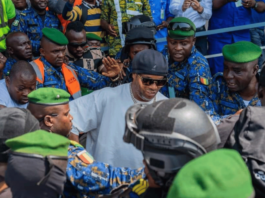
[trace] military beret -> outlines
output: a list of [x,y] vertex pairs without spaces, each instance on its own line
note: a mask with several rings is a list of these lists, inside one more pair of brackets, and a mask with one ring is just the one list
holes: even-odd
[[184,166],[179,172],[174,180],[172,185],[166,198],[176,198],[174,197],[183,198],[200,198],[217,197],[221,198],[250,197],[253,195],[254,191],[252,184],[251,176],[247,167],[238,152],[231,150],[224,149],[220,149],[209,153],[191,161]]
[[46,27],[42,29],[43,36],[44,36],[54,43],[58,44],[59,45],[66,45],[68,44],[68,40],[64,34],[60,31],[58,29],[52,28],[48,28]]
[[91,33],[87,33],[86,36],[87,40],[95,40],[102,41],[102,38],[95,34]]
[[53,156],[67,156],[68,152],[68,148],[70,144],[70,140],[67,138],[63,136],[45,131],[43,130],[36,130],[38,131],[31,132],[15,138],[10,139],[6,141],[6,144],[12,151],[21,153],[36,154],[44,156],[52,155]]
[[[188,37],[194,36],[196,31],[196,27],[192,21],[187,18],[183,17],[178,17],[173,19],[169,22],[168,29],[168,35],[170,38],[177,39],[184,39]],[[183,23],[183,27],[181,27],[180,23]],[[179,24],[176,24],[177,23]]]
[[242,41],[227,45],[226,45],[223,47],[222,52],[225,60],[236,63],[245,63],[253,61],[259,58],[262,53],[262,52],[261,48],[257,45],[256,45],[251,42],[245,41]]
[[51,106],[53,105],[57,105],[69,103],[70,94],[62,89],[52,88],[44,87],[46,88],[40,88],[31,92],[28,96],[29,102],[29,103],[33,103],[35,104]]

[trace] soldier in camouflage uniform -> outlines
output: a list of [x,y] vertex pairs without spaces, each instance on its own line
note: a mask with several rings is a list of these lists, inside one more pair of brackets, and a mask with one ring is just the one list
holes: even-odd
[[24,11],[19,15],[17,15],[15,20],[12,25],[11,30],[11,32],[23,32],[28,35],[29,38],[31,42],[32,48],[33,56],[37,57],[41,55],[39,51],[40,47],[40,43],[42,36],[42,32],[41,30],[45,27],[60,29],[61,29],[61,25],[59,20],[56,15],[52,12],[50,11],[46,11],[47,3],[49,1],[45,1],[39,2],[39,0],[32,0],[31,3],[31,7],[28,9]]
[[[135,169],[114,167],[107,164],[95,161],[91,155],[78,143],[74,141],[71,141],[68,151],[68,164],[66,170],[67,180],[64,194],[66,198],[71,198],[79,196],[83,198],[88,197],[96,197],[101,194],[109,194],[117,188],[123,186],[125,187],[137,185],[139,179],[145,178],[144,168]],[[31,112],[40,122],[40,126],[44,130],[64,136],[68,136],[72,126],[72,120],[73,118],[69,112],[69,101],[70,95],[63,90],[54,88],[41,88],[29,94],[29,104],[28,108]],[[133,192],[131,192],[132,197],[137,195]]]
[[182,17],[178,17],[170,21],[168,28],[168,35],[167,39],[169,52],[169,63],[168,84],[161,89],[161,92],[166,96],[172,98],[176,97],[187,98],[193,101],[199,105],[204,111],[211,111],[213,107],[211,102],[208,96],[209,94],[209,84],[212,76],[211,75],[208,63],[205,57],[201,53],[197,51],[194,45],[196,40],[195,35],[196,28],[193,22],[186,18]]
[[102,5],[101,22],[101,26],[108,32],[107,39],[106,39],[108,43],[110,49],[109,50],[109,55],[111,56],[115,56],[124,45],[125,40],[125,36],[123,35],[122,30],[124,27],[124,23],[129,21],[128,20],[133,16],[143,14],[152,17],[150,7],[148,0],[127,0],[129,1],[121,0],[103,0]]
[[213,78],[213,82],[210,86],[211,91],[210,98],[213,101],[214,109],[210,114],[213,120],[218,124],[221,119],[233,114],[242,109],[248,106],[261,106],[258,96],[258,83],[257,74],[259,66],[258,65],[258,59],[262,52],[260,47],[250,42],[245,41],[241,41],[233,44],[224,46],[223,50],[224,62],[224,73],[216,73]]

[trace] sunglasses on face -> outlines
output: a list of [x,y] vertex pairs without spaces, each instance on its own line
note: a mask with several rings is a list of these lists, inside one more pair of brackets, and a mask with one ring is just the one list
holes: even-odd
[[166,84],[167,80],[167,78],[165,78],[161,80],[156,80],[148,78],[142,77],[140,74],[139,77],[140,77],[142,82],[144,85],[149,86],[155,83],[157,86],[164,86]]
[[69,43],[69,45],[76,48],[79,47],[83,47],[87,45],[87,42],[82,42],[84,43]]
[[[59,116],[58,115],[58,114],[48,114],[53,117]],[[39,118],[38,121],[40,122],[44,120],[45,116],[43,118]]]
[[192,26],[186,23],[170,23],[168,27],[168,30],[174,30],[172,31],[176,30],[187,31],[192,31],[190,30],[196,31]]

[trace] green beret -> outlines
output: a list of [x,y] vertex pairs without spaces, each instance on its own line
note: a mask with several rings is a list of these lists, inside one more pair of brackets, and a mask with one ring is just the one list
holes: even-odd
[[12,151],[21,153],[36,154],[44,156],[52,155],[53,156],[67,156],[68,150],[68,148],[70,144],[70,140],[67,138],[63,136],[45,131],[43,130],[36,130],[38,131],[28,133],[18,137],[10,139],[6,141],[6,144]]
[[179,172],[175,178],[167,196],[167,198],[207,198],[212,197],[223,198],[250,197],[254,192],[252,184],[251,176],[247,167],[239,153],[233,150],[224,149],[220,149],[209,153],[191,161],[184,166]]
[[227,45],[226,45],[223,47],[222,52],[225,60],[236,63],[245,63],[253,61],[257,59],[261,56],[262,52],[261,48],[257,45],[256,45],[251,42],[245,41],[242,41]]
[[40,88],[31,92],[28,96],[29,102],[29,103],[33,103],[35,104],[51,106],[53,105],[57,105],[69,103],[70,94],[67,92],[61,89],[46,87],[44,88]]
[[46,27],[42,29],[43,36],[44,36],[54,43],[58,44],[59,45],[66,45],[68,44],[68,40],[64,34],[60,31],[58,29],[52,28],[48,28]]
[[[196,27],[192,21],[187,18],[183,17],[178,17],[173,19],[169,22],[168,29],[168,35],[170,38],[177,39],[177,40],[184,39],[188,37],[194,36],[196,31]],[[171,30],[170,27],[173,26],[174,23],[185,23],[190,25],[193,29],[193,30],[188,31],[184,31],[179,29],[175,30]]]
[[87,33],[86,36],[87,40],[95,40],[102,41],[102,38],[95,34],[91,33]]

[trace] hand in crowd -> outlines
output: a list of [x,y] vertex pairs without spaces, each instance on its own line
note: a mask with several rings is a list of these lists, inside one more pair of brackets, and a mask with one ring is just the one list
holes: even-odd
[[256,1],[254,0],[242,0],[242,3],[243,7],[247,8],[251,8],[255,6]]
[[192,8],[198,12],[201,13],[203,12],[203,8],[200,3],[196,0],[192,0],[191,5]]
[[68,1],[70,4],[74,4],[75,2],[75,0],[70,0]]
[[117,34],[115,30],[114,31],[114,26],[110,24],[106,27],[108,27],[107,30],[107,31],[111,36],[116,37],[117,37]]
[[162,24],[158,25],[156,29],[159,30],[165,28],[167,28],[168,24],[168,22],[167,21],[163,21]]
[[129,59],[124,60],[123,63],[118,59],[119,60],[115,60],[117,61],[119,65],[121,70],[121,74],[120,78],[123,79],[126,75],[125,70],[124,72],[124,68],[128,68],[128,67],[130,63]]
[[112,78],[117,77],[121,72],[121,68],[119,64],[115,59],[108,57],[106,59],[105,57],[102,61],[107,71],[108,72],[102,72],[102,75]]

